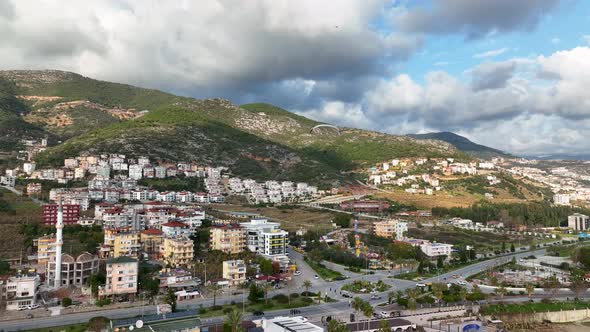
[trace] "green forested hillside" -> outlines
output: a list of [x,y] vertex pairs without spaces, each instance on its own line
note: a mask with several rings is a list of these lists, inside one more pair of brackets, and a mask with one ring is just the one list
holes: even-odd
[[439,141],[422,141],[407,137],[349,128],[310,130],[320,123],[268,104],[251,104],[239,106],[222,99],[199,100],[121,84],[98,81],[71,73],[56,71],[0,71],[0,77],[12,83],[13,89],[10,93],[17,106],[10,106],[16,110],[22,105],[25,120],[48,133],[54,134],[66,141],[38,156],[39,164],[61,164],[64,158],[86,153],[123,153],[133,156],[145,155],[158,159],[197,161],[205,164],[229,166],[234,173],[257,178],[317,179],[321,180],[340,179],[342,172],[397,157],[426,156],[464,156],[450,144]]

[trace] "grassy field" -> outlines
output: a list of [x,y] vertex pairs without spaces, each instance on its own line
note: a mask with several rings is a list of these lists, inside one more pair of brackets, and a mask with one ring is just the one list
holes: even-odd
[[238,205],[224,204],[216,204],[212,206],[216,209],[228,211],[235,211],[255,213],[259,214],[281,223],[281,228],[282,228],[288,231],[296,231],[301,228],[308,229],[331,229],[331,225],[330,223],[333,217],[332,213],[307,208],[281,209],[273,207],[260,208],[252,207],[246,207]]
[[544,303],[531,303],[509,304],[495,304],[483,306],[480,310],[480,314],[489,315],[504,313],[529,313],[542,312],[581,309],[590,308],[590,302],[579,302],[566,302]]
[[24,248],[23,244],[24,238],[19,232],[19,226],[21,223],[34,222],[41,222],[41,207],[26,197],[19,196],[5,189],[0,188],[0,199],[8,205],[8,211],[0,211],[0,223],[2,230],[0,233],[0,258],[14,258],[18,257]]

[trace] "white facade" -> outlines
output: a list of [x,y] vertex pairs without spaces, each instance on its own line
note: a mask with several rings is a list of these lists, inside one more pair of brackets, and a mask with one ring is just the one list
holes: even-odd
[[590,217],[586,215],[575,213],[575,214],[568,216],[568,227],[576,231],[583,231],[587,230],[590,222]]
[[439,243],[424,243],[420,245],[420,247],[423,253],[430,257],[445,256],[450,257],[452,250],[453,245],[449,244]]
[[21,307],[36,304],[37,298],[38,288],[40,284],[40,280],[39,276],[35,274],[36,275],[26,275],[11,277],[7,279],[5,283],[0,285],[3,288],[1,293],[6,297],[6,310],[17,310]]
[[246,243],[249,250],[266,257],[270,257],[285,256],[287,243],[288,234],[289,233],[280,229],[280,224],[275,222],[270,222],[266,219],[253,219],[249,222],[239,224],[246,229]]

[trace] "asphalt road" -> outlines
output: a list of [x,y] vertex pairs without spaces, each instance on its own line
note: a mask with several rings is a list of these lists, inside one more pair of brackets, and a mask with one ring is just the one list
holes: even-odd
[[[304,263],[301,254],[291,250],[290,255],[297,263],[303,275],[294,277],[294,282],[289,288],[288,292],[301,292],[303,280],[309,279],[313,285],[310,290],[315,292],[319,291],[341,301],[299,308],[302,315],[316,319],[320,316],[340,314],[350,312],[348,300],[340,296],[339,290],[343,285],[350,283],[352,279],[331,282],[313,278],[315,272]],[[142,307],[111,309],[89,312],[85,312],[49,317],[43,317],[21,320],[0,322],[0,330],[7,331],[13,331],[65,325],[86,322],[91,318],[97,316],[103,316],[113,319],[125,318],[139,316],[143,313],[147,315],[155,313],[155,306],[151,305]],[[510,261],[514,255],[518,259],[532,254],[541,256],[546,250],[540,249],[536,251],[512,254],[502,257],[476,263],[468,266],[421,282],[434,282],[438,280],[451,279],[453,275],[460,275],[464,277],[481,272],[495,265]],[[362,279],[374,282],[381,280],[393,287],[387,291],[403,290],[410,287],[415,287],[415,282],[406,280],[387,278],[387,274],[383,271],[378,271],[374,274],[364,275],[346,273],[353,279]],[[201,299],[177,304],[180,309],[197,309],[200,305],[207,307],[213,304],[213,299]],[[217,304],[224,304],[233,301],[242,302],[242,295],[232,296],[220,295],[217,299]],[[266,317],[272,317],[289,314],[289,310],[279,310],[266,313]],[[387,292],[383,292],[381,300],[375,300],[370,303],[383,302]],[[509,300],[522,301],[528,301],[528,297],[520,297]],[[204,319],[204,322],[215,322],[223,318]],[[366,300],[370,300],[370,294],[359,295]],[[283,290],[273,292],[270,296],[283,291]]]

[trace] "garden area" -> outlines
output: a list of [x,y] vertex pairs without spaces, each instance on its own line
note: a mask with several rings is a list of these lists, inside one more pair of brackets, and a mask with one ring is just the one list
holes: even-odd
[[343,280],[347,278],[339,272],[329,269],[327,267],[320,263],[315,262],[309,259],[306,259],[306,263],[318,274],[318,276],[327,281],[339,280]]
[[485,305],[480,309],[480,313],[484,315],[490,315],[508,313],[527,313],[546,312],[566,310],[574,310],[590,308],[590,302],[579,301],[565,302],[552,302],[546,300],[536,303],[520,303],[514,304],[504,303]]
[[354,282],[347,284],[342,287],[342,290],[349,291],[355,293],[364,293],[379,292],[383,292],[391,288],[391,286],[387,284],[380,280],[374,283],[367,281],[359,280],[355,280]]

